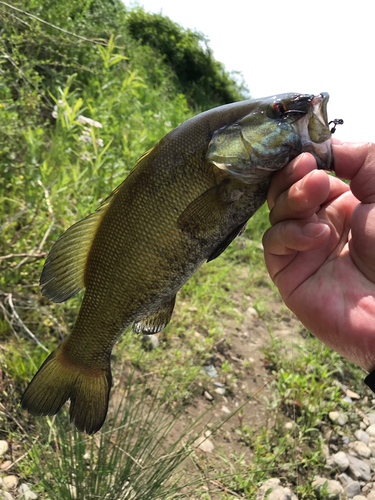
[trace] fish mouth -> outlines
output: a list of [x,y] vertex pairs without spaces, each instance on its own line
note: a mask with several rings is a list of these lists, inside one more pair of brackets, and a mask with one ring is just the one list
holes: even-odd
[[309,152],[316,158],[318,169],[330,170],[334,170],[334,160],[331,141],[331,133],[329,127],[327,112],[327,105],[329,98],[329,93],[324,92],[311,98],[309,109],[305,116],[296,122],[296,124],[302,143],[302,151]]

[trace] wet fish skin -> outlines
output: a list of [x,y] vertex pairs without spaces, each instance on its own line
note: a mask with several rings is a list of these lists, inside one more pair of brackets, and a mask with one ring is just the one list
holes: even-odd
[[[308,150],[316,157],[320,167],[332,168],[330,137],[325,108],[329,95],[285,94],[262,99],[245,101],[224,106],[200,114],[174,129],[142,157],[129,175],[96,212],[68,229],[53,247],[46,261],[41,279],[42,293],[55,302],[61,302],[76,294],[82,287],[86,289],[78,317],[70,335],[47,359],[34,377],[22,398],[21,405],[34,415],[51,415],[56,413],[67,399],[71,400],[70,415],[77,428],[90,434],[99,430],[105,420],[111,383],[110,357],[113,346],[125,328],[131,324],[136,332],[157,333],[169,323],[177,292],[204,262],[216,258],[244,228],[248,220],[265,201],[271,175],[303,151]],[[309,129],[314,137],[319,143],[310,142]]]

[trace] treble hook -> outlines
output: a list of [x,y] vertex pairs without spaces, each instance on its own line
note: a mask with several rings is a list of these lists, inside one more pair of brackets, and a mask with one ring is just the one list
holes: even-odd
[[330,125],[332,122],[334,125],[330,130],[331,134],[334,134],[336,130],[336,126],[338,125],[342,125],[344,122],[344,120],[342,119],[335,119],[331,121],[327,124]]

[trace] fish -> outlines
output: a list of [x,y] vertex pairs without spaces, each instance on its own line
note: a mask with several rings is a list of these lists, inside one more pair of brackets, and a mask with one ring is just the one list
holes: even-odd
[[57,240],[47,256],[40,280],[42,295],[57,303],[64,302],[84,288],[85,292],[78,316],[70,334],[46,359],[31,381],[21,399],[21,406],[35,416],[54,415],[70,399],[70,419],[80,431],[93,434],[101,428],[106,418],[112,381],[110,362],[112,349],[123,331],[131,325],[134,332],[154,334],[164,329],[171,319],[177,293],[203,263],[213,261],[245,230],[247,222],[265,201],[272,174],[303,152],[310,152],[316,159],[319,169],[334,170],[334,162],[327,113],[328,93],[312,94],[288,93],[227,104],[196,115],[172,130],[141,157],[127,177],[94,212],[72,226]]

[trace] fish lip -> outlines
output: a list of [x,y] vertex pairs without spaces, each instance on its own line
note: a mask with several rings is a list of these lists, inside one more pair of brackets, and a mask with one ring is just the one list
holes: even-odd
[[[329,95],[326,91],[312,97],[310,106],[305,116],[296,123],[298,131],[300,135],[302,143],[302,150],[305,152],[310,152],[315,158],[319,169],[329,170],[334,171],[334,160],[331,139],[331,135],[329,132],[329,128],[327,110],[327,104],[329,99]],[[314,142],[311,138],[309,132],[309,120],[311,119],[318,120],[322,126],[326,128],[329,136],[324,142]]]
[[329,99],[329,93],[323,92],[313,97],[312,102],[311,100],[312,107],[311,111],[321,122],[324,125],[328,128],[329,127],[328,120],[327,110],[327,106]]

